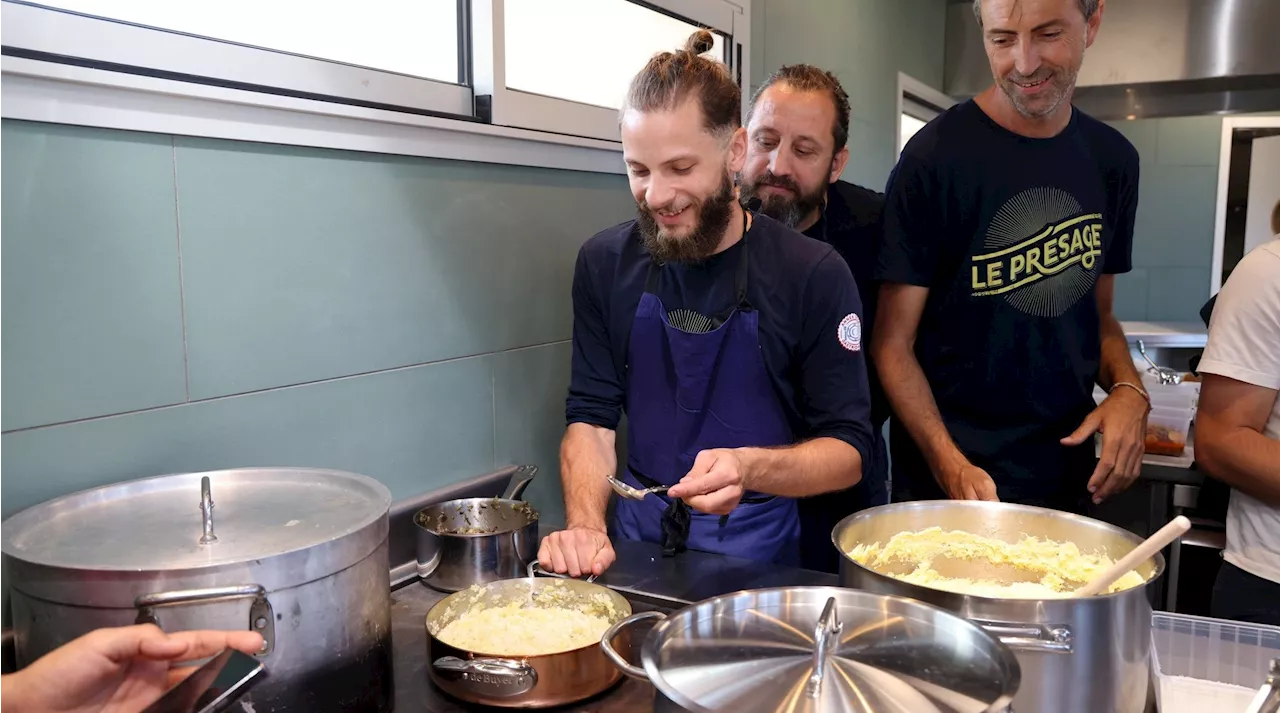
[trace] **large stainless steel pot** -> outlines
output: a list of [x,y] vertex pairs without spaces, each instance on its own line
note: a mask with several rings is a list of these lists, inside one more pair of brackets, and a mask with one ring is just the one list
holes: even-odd
[[576,702],[600,693],[618,682],[622,675],[605,657],[598,643],[559,653],[535,656],[513,656],[501,651],[466,651],[441,641],[437,635],[444,627],[476,606],[491,607],[530,601],[536,606],[550,602],[558,606],[569,604],[616,621],[631,616],[632,606],[622,595],[589,581],[560,578],[539,578],[532,576],[536,563],[530,564],[528,577],[491,582],[475,589],[456,592],[435,604],[426,615],[427,657],[430,678],[440,689],[461,700],[488,706],[520,708],[541,708]]
[[264,635],[267,678],[241,699],[245,709],[265,713],[289,710],[316,713],[390,710],[393,698],[387,514],[392,500],[386,487],[369,477],[336,471],[290,468],[259,468],[161,476],[101,487],[65,496],[22,511],[4,522],[2,550],[10,575],[17,656],[20,667],[92,629],[152,622],[169,631],[209,628],[257,630]]
[[[1008,648],[973,624],[932,606],[907,599],[833,587],[792,587],[744,591],[709,599],[669,615],[645,611],[618,622],[602,638],[601,649],[628,675],[649,680],[658,689],[654,710],[705,713],[846,713],[883,711],[923,713],[1005,711],[1019,685],[1018,662]],[[645,619],[661,619],[642,642],[643,668],[633,665],[617,652],[630,627]]]
[[[842,554],[840,584],[862,590],[903,596],[933,604],[972,620],[1013,648],[1021,665],[1023,683],[1013,704],[1015,710],[1067,713],[1142,713],[1148,689],[1151,609],[1147,591],[1164,570],[1164,558],[1159,554],[1136,568],[1148,584],[1115,593],[1083,598],[1047,599],[1012,599],[971,596],[910,584],[860,565],[847,554],[859,543],[885,542],[897,533],[938,526],[945,530],[962,530],[1015,543],[1026,535],[1076,543],[1082,552],[1102,552],[1117,560],[1143,541],[1134,534],[1093,519],[1042,508],[1001,503],[969,501],[926,501],[889,504],[861,511],[842,520],[833,530],[833,543]],[[952,562],[952,576],[965,576],[960,565]],[[973,563],[980,572],[984,565]]]
[[537,467],[527,465],[519,467],[511,477],[509,489],[499,498],[469,498],[445,501],[422,509],[414,517],[417,535],[418,573],[423,583],[441,591],[455,592],[474,585],[523,576],[530,562],[536,561],[539,544],[538,513],[530,504],[518,499],[537,472]]

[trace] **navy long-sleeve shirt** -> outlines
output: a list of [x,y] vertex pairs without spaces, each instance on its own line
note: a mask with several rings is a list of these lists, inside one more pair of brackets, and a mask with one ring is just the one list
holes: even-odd
[[[861,328],[863,315],[858,290],[849,267],[830,245],[805,237],[767,217],[757,214],[745,239],[698,265],[663,265],[656,290],[667,312],[681,308],[715,316],[735,303],[734,275],[742,249],[749,250],[748,302],[758,311],[761,354],[773,388],[798,441],[816,437],[833,437],[856,447],[866,463],[871,457],[870,399]],[[581,247],[576,265],[572,291],[574,315],[572,373],[566,409],[567,423],[581,422],[616,430],[626,402],[625,366],[632,323],[651,260],[639,237],[633,220],[597,233]]]

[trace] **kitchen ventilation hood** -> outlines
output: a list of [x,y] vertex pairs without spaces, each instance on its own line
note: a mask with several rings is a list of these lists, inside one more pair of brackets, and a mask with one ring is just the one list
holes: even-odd
[[[1280,111],[1280,0],[1110,0],[1106,5],[1102,28],[1080,71],[1073,103],[1098,119],[1116,119]],[[991,74],[971,0],[951,0],[947,6],[945,92],[958,99],[972,97],[991,83]]]

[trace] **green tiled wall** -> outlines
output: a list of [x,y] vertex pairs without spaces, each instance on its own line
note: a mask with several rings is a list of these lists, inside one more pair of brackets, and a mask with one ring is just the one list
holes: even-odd
[[849,139],[850,158],[844,179],[882,191],[895,160],[897,142],[896,127],[897,78],[900,71],[940,90],[943,83],[946,0],[753,0],[753,86],[757,86],[770,72],[785,64],[806,63],[817,65],[836,73],[850,98],[851,116]]
[[548,523],[563,521],[557,454],[568,374],[569,290],[576,249],[590,234],[634,214],[624,177],[617,176],[238,143],[4,121],[3,142],[3,515],[73,490],[154,474],[253,465],[312,465],[352,470],[380,478],[400,498],[511,463],[536,462],[544,474],[528,492]]
[[[576,248],[592,233],[634,214],[624,177],[188,138],[3,121],[3,157],[3,515],[74,489],[166,472],[254,465],[313,465],[348,469],[378,477],[400,498],[508,463],[535,462],[545,470],[529,493],[550,524],[563,518],[557,469],[570,337],[569,285]],[[784,63],[812,62],[837,71],[852,98],[849,179],[881,190],[893,162],[896,78],[899,69],[935,87],[942,83],[945,0],[753,0],[753,81]]]
[[1133,250],[1134,271],[1118,277],[1114,308],[1121,319],[1136,320],[1199,322],[1198,312],[1209,296],[1221,129],[1220,117],[1183,117],[1110,122],[1136,146],[1141,158],[1140,194]]

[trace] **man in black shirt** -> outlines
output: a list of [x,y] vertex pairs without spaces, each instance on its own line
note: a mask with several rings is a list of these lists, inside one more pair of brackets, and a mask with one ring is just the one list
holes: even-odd
[[[952,498],[1013,501],[1079,512],[1128,487],[1140,470],[1149,401],[1112,308],[1115,274],[1129,271],[1138,186],[1138,154],[1120,133],[1074,109],[1069,101],[1084,52],[1097,35],[1103,10],[1100,0],[982,0],[976,4],[996,85],[937,117],[910,140],[889,180],[878,276],[883,281],[873,355],[896,416],[891,429],[894,499]],[[1090,394],[1096,381],[1110,393],[1096,408]],[[1101,457],[1094,463],[1093,433],[1102,433]]]
[[[874,323],[878,286],[873,277],[881,234],[879,225],[884,195],[839,179],[849,158],[847,145],[850,111],[848,96],[833,73],[808,65],[783,66],[764,81],[753,97],[747,118],[747,158],[740,176],[742,195],[746,204],[810,237],[832,245],[854,273],[865,316],[864,340],[871,340],[869,326]],[[857,510],[888,503],[888,454],[882,431],[890,410],[872,365],[867,368],[871,393],[872,459],[864,464],[862,481],[852,488],[801,499],[798,504],[801,522],[801,567],[834,573],[840,557],[829,541],[837,521]]]
[[[829,245],[803,237],[770,217],[748,213],[740,205],[732,181],[746,157],[746,133],[740,122],[741,93],[724,64],[699,56],[712,46],[711,34],[700,30],[683,52],[657,54],[632,82],[621,118],[623,153],[639,217],[593,236],[580,250],[573,283],[574,320],[572,369],[561,461],[567,528],[543,539],[538,558],[545,568],[570,574],[601,573],[615,558],[609,536],[661,543],[667,556],[689,548],[781,564],[799,563],[799,525],[794,498],[849,488],[858,482],[871,440],[860,299],[849,267]],[[618,500],[613,522],[606,531],[610,473],[634,488],[668,486],[667,493]],[[613,436],[624,410],[628,419],[628,464],[618,469]]]

